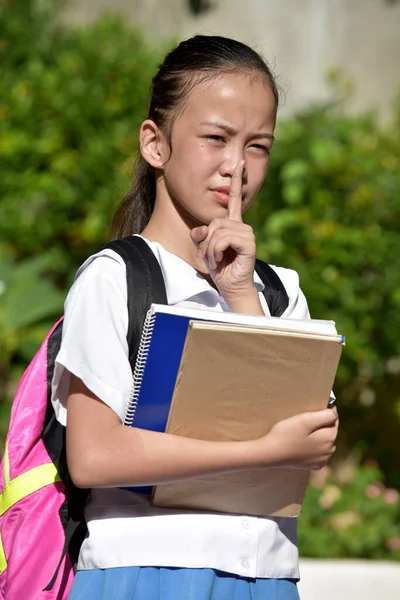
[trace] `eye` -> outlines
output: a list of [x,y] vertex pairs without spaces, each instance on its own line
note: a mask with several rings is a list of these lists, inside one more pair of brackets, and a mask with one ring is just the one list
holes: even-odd
[[263,152],[264,153],[268,155],[270,155],[271,151],[271,148],[268,146],[266,146],[258,144],[253,144],[251,147]]
[[208,139],[215,142],[225,142],[225,138],[223,136],[217,135],[208,135],[207,138]]

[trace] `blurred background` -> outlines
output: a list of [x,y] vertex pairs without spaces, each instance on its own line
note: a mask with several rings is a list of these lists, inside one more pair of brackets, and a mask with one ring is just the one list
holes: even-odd
[[313,475],[300,522],[299,544],[302,557],[400,559],[400,131],[400,3],[393,0],[87,0],[0,0],[0,449],[4,443],[12,398],[19,378],[52,324],[62,313],[66,292],[80,263],[109,238],[112,213],[128,187],[139,125],[146,113],[150,80],[163,53],[182,38],[197,33],[228,35],[250,44],[263,54],[276,72],[282,92],[282,104],[269,173],[256,205],[246,217],[256,231],[260,259],[298,270],[314,318],[334,319],[347,341],[335,388],[341,417],[339,449],[331,466]]

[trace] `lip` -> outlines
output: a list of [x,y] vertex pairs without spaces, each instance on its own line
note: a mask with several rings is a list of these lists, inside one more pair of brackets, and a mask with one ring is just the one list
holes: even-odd
[[224,204],[228,204],[229,200],[230,187],[228,186],[219,186],[221,187],[216,187],[211,190],[216,197],[219,201],[220,202]]
[[229,195],[230,191],[230,186],[222,186],[214,188],[213,187],[212,191],[224,193],[224,194]]

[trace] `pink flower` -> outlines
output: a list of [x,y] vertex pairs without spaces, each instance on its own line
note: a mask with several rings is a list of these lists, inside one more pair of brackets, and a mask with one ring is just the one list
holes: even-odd
[[330,509],[336,501],[340,498],[341,494],[340,489],[336,486],[332,485],[328,485],[324,490],[320,497],[319,502],[320,506],[325,509]]
[[370,484],[366,487],[365,492],[366,497],[370,499],[375,499],[379,497],[383,492],[385,488],[382,482],[376,482],[371,484]]
[[345,530],[359,524],[360,520],[359,516],[356,512],[352,511],[345,512],[339,513],[331,517],[330,523],[335,530]]
[[324,488],[328,480],[331,473],[331,469],[327,466],[326,466],[321,469],[317,471],[312,471],[310,477],[310,483],[315,487],[320,489]]
[[400,495],[398,491],[392,488],[388,488],[384,491],[383,496],[384,500],[386,504],[390,504],[393,505],[397,503],[399,499]]
[[390,538],[387,540],[386,541],[386,547],[391,551],[396,551],[400,550],[400,538],[398,537],[394,537],[396,538]]

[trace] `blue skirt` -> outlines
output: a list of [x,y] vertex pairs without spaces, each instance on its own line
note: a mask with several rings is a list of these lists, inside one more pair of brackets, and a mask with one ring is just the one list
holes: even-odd
[[121,567],[117,568],[84,570],[77,572],[70,595],[68,600],[299,600],[296,581],[287,579],[251,579],[207,568],[201,569],[144,567]]

